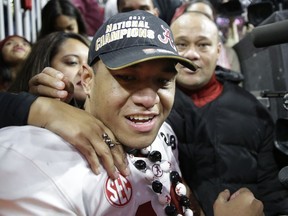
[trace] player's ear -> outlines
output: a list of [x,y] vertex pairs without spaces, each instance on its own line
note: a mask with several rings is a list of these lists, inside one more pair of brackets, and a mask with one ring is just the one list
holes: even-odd
[[89,66],[86,64],[84,64],[83,67],[83,71],[81,75],[81,83],[83,87],[84,91],[88,97],[89,97],[92,87],[93,76],[94,76],[93,68]]
[[159,9],[155,7],[153,10],[153,15],[157,16],[158,18],[160,13],[159,10]]

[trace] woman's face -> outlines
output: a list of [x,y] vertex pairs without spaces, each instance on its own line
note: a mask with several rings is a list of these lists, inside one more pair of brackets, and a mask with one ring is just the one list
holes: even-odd
[[62,72],[74,86],[74,98],[79,101],[85,101],[86,95],[83,90],[81,83],[81,74],[83,70],[83,64],[87,64],[88,56],[88,48],[85,44],[80,41],[76,39],[72,39],[71,38],[63,42],[59,48],[58,52],[52,59],[51,63],[51,67]]
[[68,32],[79,33],[79,29],[78,27],[77,20],[74,18],[69,16],[63,15],[61,15],[56,18],[55,25],[54,27],[56,31],[61,31]]
[[3,46],[2,51],[2,55],[5,62],[7,62],[8,65],[18,65],[16,64],[21,63],[26,59],[29,54],[31,50],[31,45],[24,39],[20,37],[14,36],[16,37],[11,37],[11,38],[7,40]]

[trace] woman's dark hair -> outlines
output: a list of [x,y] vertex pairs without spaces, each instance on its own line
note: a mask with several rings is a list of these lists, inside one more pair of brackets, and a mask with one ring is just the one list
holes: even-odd
[[60,31],[58,32],[54,32],[45,36],[45,37],[36,42],[33,46],[30,53],[16,79],[12,84],[8,91],[13,92],[29,91],[29,80],[34,76],[42,71],[46,67],[51,67],[51,61],[54,56],[59,52],[59,48],[63,42],[64,42],[68,39],[74,39],[78,40],[89,47],[90,41],[85,37],[79,34],[74,33],[70,32],[64,32]]
[[0,83],[11,82],[12,80],[12,75],[10,71],[9,67],[5,61],[4,62],[3,56],[1,50],[0,53]]
[[79,10],[69,1],[71,0],[49,0],[45,6],[43,8],[41,13],[42,21],[42,26],[38,36],[38,39],[42,38],[46,35],[58,30],[54,29],[56,19],[61,15],[63,15],[75,18],[77,22],[79,31],[78,33],[86,36],[87,32],[86,33],[86,28],[84,20],[81,15]]

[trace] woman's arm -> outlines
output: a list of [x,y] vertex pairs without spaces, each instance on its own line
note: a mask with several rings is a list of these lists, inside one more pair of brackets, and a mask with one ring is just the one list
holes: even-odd
[[115,167],[116,166],[122,175],[129,175],[129,171],[125,163],[126,159],[123,149],[121,145],[117,145],[111,150],[103,140],[102,135],[104,132],[108,134],[111,139],[115,140],[114,136],[108,128],[98,120],[90,114],[80,109],[55,99],[44,97],[37,97],[25,92],[18,94],[4,92],[0,94],[0,126],[2,127],[27,124],[45,128],[57,134],[69,142],[85,156],[93,171],[97,174],[99,173],[99,161],[98,157],[101,158],[104,167],[111,178],[117,178],[119,174]]
[[32,103],[37,99],[37,96],[24,92],[18,93],[20,94],[16,94],[5,92],[1,92],[0,95],[0,128],[8,126],[25,125],[27,124],[27,120],[29,111]]

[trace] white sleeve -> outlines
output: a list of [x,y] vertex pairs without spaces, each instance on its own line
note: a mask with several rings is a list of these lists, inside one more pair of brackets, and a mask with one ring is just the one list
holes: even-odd
[[[48,130],[25,125],[24,127],[12,127],[0,129],[0,215],[4,216],[9,215],[17,216],[30,215],[28,216],[51,215],[83,215],[75,205],[72,199],[60,186],[61,182],[70,182],[62,179],[67,177],[73,179],[73,176],[69,175],[69,168],[75,162],[82,162],[79,154],[73,152],[70,145],[65,142],[59,137]],[[57,158],[59,154],[61,158]],[[77,187],[74,189],[77,191]]]

